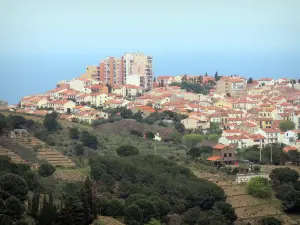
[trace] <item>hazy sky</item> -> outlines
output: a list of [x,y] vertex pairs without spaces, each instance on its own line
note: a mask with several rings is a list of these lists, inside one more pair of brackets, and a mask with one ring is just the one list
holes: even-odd
[[[33,84],[44,81],[37,90],[37,93],[54,85],[56,80],[68,79],[79,75],[83,72],[86,65],[98,63],[101,58],[111,55],[119,56],[126,52],[132,52],[138,50],[154,56],[154,71],[156,75],[187,73],[199,74],[218,70],[222,73],[238,73],[247,76],[288,76],[300,79],[299,67],[300,63],[300,0],[294,0],[154,0],[27,0],[0,0],[0,58],[1,74],[0,97],[14,101],[25,93],[34,91]],[[13,94],[7,88],[13,81],[22,83]]]

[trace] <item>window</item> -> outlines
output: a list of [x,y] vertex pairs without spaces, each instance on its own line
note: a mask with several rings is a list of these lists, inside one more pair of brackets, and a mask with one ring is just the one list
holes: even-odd
[[229,153],[229,157],[232,157],[232,153]]
[[224,157],[227,157],[227,155],[228,154],[224,153]]

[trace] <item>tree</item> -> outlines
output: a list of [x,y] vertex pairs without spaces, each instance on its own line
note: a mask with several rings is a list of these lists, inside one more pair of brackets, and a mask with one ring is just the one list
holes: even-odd
[[203,154],[212,154],[213,148],[209,146],[202,146],[200,147],[192,147],[187,153],[187,155],[189,155],[194,159],[201,156]]
[[131,133],[133,135],[135,135],[139,137],[143,137],[143,136],[142,132],[141,132],[137,130],[131,130],[130,134]]
[[141,209],[135,204],[130,204],[129,206],[125,206],[124,212],[125,216],[125,220],[128,224],[129,221],[141,221],[143,216],[143,213]]
[[74,148],[74,149],[76,156],[83,156],[84,154],[84,148],[82,144],[77,144]]
[[153,217],[155,217],[156,212],[155,211],[155,205],[150,201],[145,199],[141,199],[134,202],[143,212],[143,222],[146,223]]
[[121,117],[125,119],[128,118],[132,118],[133,116],[133,112],[129,109],[123,108],[125,109],[122,109],[120,113]]
[[280,130],[284,132],[289,131],[287,130],[292,130],[296,127],[295,126],[294,122],[293,122],[289,120],[283,120],[285,121],[281,121],[279,125]]
[[149,131],[145,133],[146,137],[146,138],[151,140],[155,138],[155,136],[153,132]]
[[140,122],[141,120],[142,122],[143,117],[141,112],[137,112],[135,113],[134,113],[133,117],[135,120]]
[[47,114],[44,119],[43,124],[44,127],[49,131],[56,131],[58,128],[59,127],[59,123],[57,121],[55,115],[56,117],[56,114],[52,114],[51,112],[51,114]]
[[81,140],[83,145],[87,147],[94,148],[92,149],[97,149],[98,146],[98,142],[97,137],[91,134],[87,131],[83,131],[81,135]]
[[227,220],[231,222],[235,221],[237,218],[237,214],[236,216],[234,208],[231,205],[226,202],[220,201],[221,202],[216,202],[213,207],[213,210],[220,212],[223,216],[224,215]]
[[23,116],[15,115],[10,115],[8,118],[8,120],[10,124],[13,127],[11,128],[18,129],[24,128],[22,127],[26,124],[26,120]]
[[124,145],[125,146],[121,146],[116,150],[118,155],[121,156],[131,156],[139,154],[139,150],[135,147],[134,146]]
[[124,214],[123,209],[124,207],[123,202],[117,199],[114,199],[110,201],[107,208],[106,213],[109,216],[116,217],[125,215]]
[[40,176],[45,177],[51,176],[55,171],[56,170],[54,166],[50,164],[42,164],[39,168],[38,172]]
[[69,131],[70,138],[74,139],[75,140],[79,139],[80,134],[78,128],[74,127],[75,128],[70,128]]
[[265,178],[261,177],[253,177],[247,184],[247,190],[248,194],[255,196],[253,197],[263,198],[267,198],[271,197],[272,191],[271,185],[269,181]]
[[176,123],[175,124],[175,129],[180,133],[184,133],[185,129],[184,125],[182,123],[178,122]]
[[295,183],[299,178],[299,172],[298,172],[287,167],[283,168],[279,168],[273,169],[270,175],[269,176],[273,182],[276,182],[281,184],[290,182]]
[[253,82],[253,78],[251,77],[247,80],[247,84],[252,84]]
[[198,83],[201,84],[202,84],[203,80],[203,77],[200,75],[198,78]]
[[212,141],[218,141],[220,137],[218,134],[209,134],[207,138],[207,140]]
[[[67,114],[70,114],[71,113],[71,109],[69,108],[67,108]],[[73,98],[72,101],[75,101]]]
[[274,189],[276,193],[276,197],[281,200],[283,207],[286,212],[299,212],[300,204],[300,191],[296,189],[295,188],[293,183],[284,183],[280,185],[275,187]]
[[282,223],[278,218],[269,216],[268,217],[264,217],[260,219],[259,224],[260,225],[281,225]]
[[37,217],[39,213],[39,206],[40,194],[38,193],[34,193],[31,204],[30,215],[31,216],[35,219],[37,219]]
[[0,114],[0,132],[4,130],[6,127],[7,129],[7,124],[6,117],[2,114]]
[[99,162],[96,162],[90,165],[91,175],[95,180],[100,180],[102,175],[106,173],[106,169],[105,165]]
[[19,198],[13,196],[9,198],[5,201],[5,207],[4,214],[11,217],[16,219],[20,219],[24,213],[26,208],[25,209],[25,205],[21,202]]
[[96,210],[94,201],[93,194],[92,190],[93,186],[92,180],[88,177],[87,177],[83,185],[80,190],[80,198],[84,212],[84,221],[89,222],[91,223],[94,219],[96,216]]
[[28,192],[28,188],[25,180],[21,177],[15,174],[9,173],[5,173],[0,175],[0,189],[9,195],[14,196],[22,200],[26,197]]
[[41,186],[39,180],[38,174],[34,171],[30,170],[24,173],[23,177],[27,184],[28,185],[28,189],[31,191],[37,191],[39,190]]

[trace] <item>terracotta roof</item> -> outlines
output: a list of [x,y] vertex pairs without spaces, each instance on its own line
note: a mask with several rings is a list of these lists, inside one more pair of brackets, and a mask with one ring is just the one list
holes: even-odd
[[219,144],[218,144],[212,148],[216,149],[220,149],[220,150],[226,147],[229,147],[227,145]]
[[221,156],[213,156],[206,159],[209,161],[216,161],[220,160]]
[[297,151],[299,150],[295,147],[287,146],[283,148],[284,153],[285,152],[292,151]]
[[262,130],[267,133],[278,133],[278,130],[271,128],[263,128]]

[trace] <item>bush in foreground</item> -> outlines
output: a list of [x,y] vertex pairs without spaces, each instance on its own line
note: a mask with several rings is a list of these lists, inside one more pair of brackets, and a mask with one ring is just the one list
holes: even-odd
[[267,198],[271,197],[272,191],[271,185],[269,181],[265,178],[261,177],[254,177],[248,182],[247,186],[247,190],[248,194],[255,196],[253,197],[263,198]]
[[283,223],[277,218],[273,217],[269,216],[271,217],[263,217],[261,220],[260,218],[259,225],[280,225]]
[[139,150],[135,147],[134,146],[124,145],[125,146],[121,146],[116,150],[118,155],[121,156],[130,156],[137,155],[139,154]]

